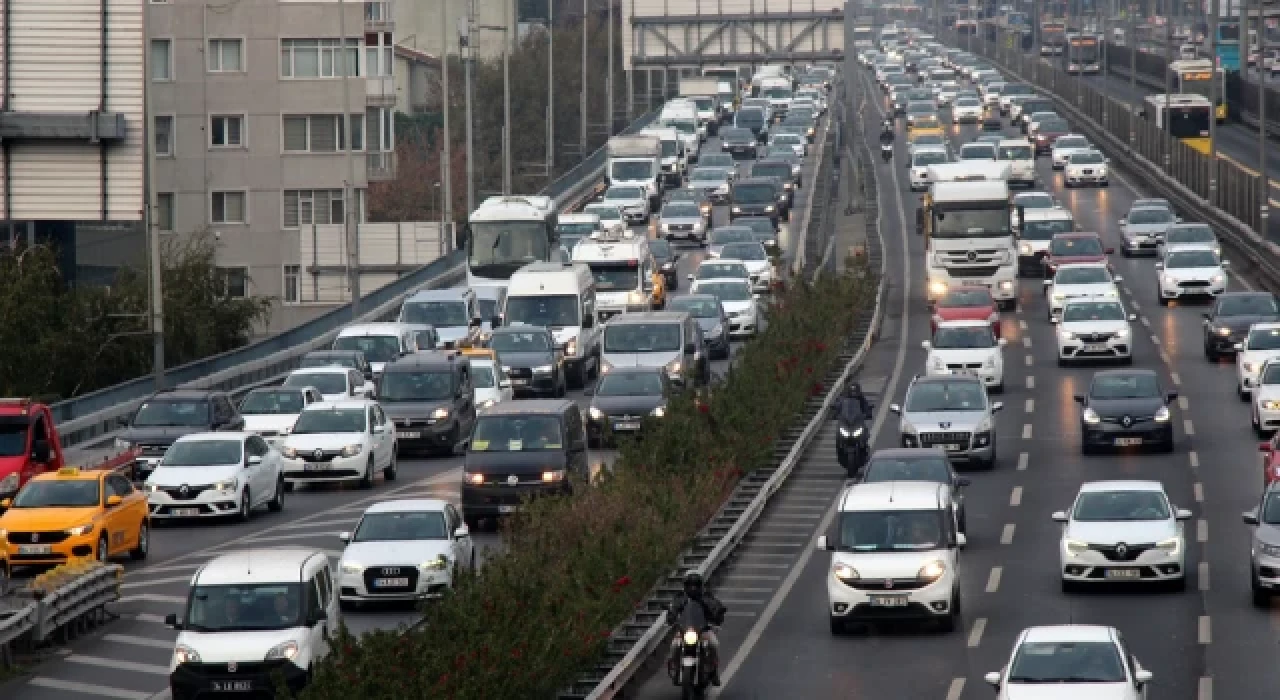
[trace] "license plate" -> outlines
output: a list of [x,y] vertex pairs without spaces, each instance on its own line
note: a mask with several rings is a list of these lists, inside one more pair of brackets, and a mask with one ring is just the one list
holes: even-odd
[[642,426],[637,422],[619,422],[614,424],[614,430],[638,430]]
[[215,692],[250,692],[253,688],[253,683],[249,680],[237,680],[233,681],[211,681],[211,690]]
[[1084,175],[1092,175],[1094,171],[1088,170],[1083,170],[1082,173]]
[[967,280],[962,280],[961,284],[965,286],[986,286],[986,283],[982,280],[969,279]]
[[1123,437],[1119,438],[1115,438],[1114,442],[1115,446],[1137,446],[1143,444],[1143,439],[1140,437]]
[[875,607],[905,607],[907,604],[907,597],[903,596],[870,596],[870,604]]
[[406,577],[402,577],[398,578],[383,578],[374,580],[374,588],[400,587],[407,587],[409,584],[409,579]]
[[520,386],[527,385],[530,381],[527,379],[511,379],[513,386]]
[[316,463],[308,463],[304,465],[304,471],[319,471],[327,468],[328,465]]
[[417,439],[421,437],[421,432],[408,432],[396,431],[396,437],[400,439]]
[[176,508],[171,510],[171,515],[182,517],[189,517],[198,516],[201,511],[197,508]]
[[27,555],[48,554],[52,551],[51,545],[19,545],[18,550],[19,554]]
[[504,514],[510,514],[515,512],[516,507],[513,505],[503,505],[499,507],[499,513]]
[[1086,344],[1083,348],[1085,352],[1103,352],[1107,351],[1107,344]]
[[938,446],[942,447],[946,451],[958,451],[961,449],[961,445],[957,444],[943,444]]
[[1110,579],[1140,579],[1140,569],[1134,568],[1123,568],[1121,569],[1107,569],[1105,572],[1105,578]]
[[697,661],[696,657],[684,657],[681,662],[683,667],[692,667],[696,665]]

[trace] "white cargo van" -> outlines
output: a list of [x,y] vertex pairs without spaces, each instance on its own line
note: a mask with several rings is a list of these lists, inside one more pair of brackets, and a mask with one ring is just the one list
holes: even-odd
[[556,341],[563,348],[569,385],[578,389],[599,374],[601,347],[600,325],[597,319],[596,285],[591,269],[585,264],[547,262],[535,262],[522,267],[513,274],[509,283],[501,317],[503,325],[521,324],[544,327],[552,331]]

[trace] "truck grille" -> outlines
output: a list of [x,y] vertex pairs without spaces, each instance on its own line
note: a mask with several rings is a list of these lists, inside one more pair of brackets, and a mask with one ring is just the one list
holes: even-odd
[[967,278],[984,278],[996,275],[1000,268],[1000,264],[991,264],[993,265],[972,266],[947,265],[947,271],[952,277]]
[[930,433],[922,433],[919,435],[921,447],[931,447],[939,445],[958,444],[961,450],[968,449],[970,440],[971,434],[967,432],[934,432]]

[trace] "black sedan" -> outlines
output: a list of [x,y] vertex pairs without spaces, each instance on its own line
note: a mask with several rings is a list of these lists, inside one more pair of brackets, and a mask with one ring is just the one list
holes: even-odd
[[1156,371],[1140,369],[1104,370],[1094,375],[1087,394],[1074,396],[1076,402],[1082,404],[1081,421],[1081,445],[1083,454],[1090,454],[1101,449],[1154,446],[1161,452],[1172,452],[1174,447],[1174,435],[1169,405],[1178,397],[1177,392],[1164,390]]
[[723,151],[730,154],[736,159],[754,159],[759,145],[759,139],[750,129],[738,127],[726,127],[721,130],[719,135]]
[[996,116],[990,116],[983,119],[982,124],[982,130],[990,132],[999,132],[1003,130],[1003,123],[1000,117]]
[[648,243],[650,251],[655,261],[664,277],[667,291],[676,291],[679,285],[678,262],[682,254],[674,250],[669,240],[661,239],[650,239]]
[[859,471],[857,479],[859,483],[872,483],[896,481],[913,481],[932,482],[946,485],[951,489],[953,501],[956,505],[956,521],[958,531],[966,533],[966,513],[961,489],[969,485],[969,479],[958,476],[951,465],[946,454],[940,447],[927,448],[890,448],[877,450]]
[[668,399],[676,390],[662,367],[640,367],[636,368],[617,368],[601,376],[596,386],[585,392],[591,399],[588,411],[588,441],[591,448],[613,443],[618,435],[638,435],[647,420],[664,418]]
[[1251,324],[1280,321],[1280,307],[1274,294],[1267,292],[1228,292],[1216,297],[1209,312],[1204,313],[1203,345],[1205,358],[1211,362],[1216,362],[1221,356],[1235,354],[1235,344],[1243,342]]

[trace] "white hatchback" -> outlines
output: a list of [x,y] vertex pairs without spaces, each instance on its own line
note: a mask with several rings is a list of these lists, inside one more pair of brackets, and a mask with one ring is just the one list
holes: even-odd
[[1170,300],[1196,296],[1216,296],[1226,291],[1228,280],[1225,268],[1229,266],[1229,261],[1221,259],[1212,245],[1186,245],[1168,251],[1160,262],[1156,263],[1159,303],[1166,306]]
[[1054,319],[1057,329],[1058,365],[1063,366],[1074,360],[1097,359],[1118,359],[1126,364],[1132,364],[1132,333],[1131,322],[1137,320],[1136,314],[1127,313],[1119,299],[1107,297],[1093,298],[1084,297],[1066,300],[1060,319]]
[[344,609],[353,607],[361,602],[385,600],[412,600],[442,597],[452,586],[459,568],[474,570],[476,563],[476,551],[470,532],[457,508],[447,501],[436,499],[405,499],[376,503],[365,511],[353,532],[343,532],[338,536],[346,546],[341,556],[339,585],[340,601]]
[[1269,361],[1280,357],[1280,323],[1254,323],[1241,343],[1236,344],[1237,384],[1238,396],[1245,401],[1250,400],[1251,394],[1257,383],[1257,379],[1263,365]]
[[1119,298],[1117,284],[1124,278],[1112,275],[1107,263],[1074,263],[1059,266],[1052,279],[1045,280],[1046,292],[1049,302],[1048,318],[1051,322],[1061,314],[1065,302],[1072,298]]
[[1023,630],[1014,644],[1009,660],[1001,671],[986,673],[984,680],[997,691],[997,700],[1018,700],[1047,697],[1045,690],[1052,688],[1052,697],[1076,697],[1094,700],[1146,700],[1146,686],[1153,680],[1153,674],[1142,667],[1115,628],[1097,625],[1077,625],[1073,624],[1033,627]]
[[963,371],[972,372],[981,378],[991,392],[1003,392],[1004,382],[1003,349],[1007,343],[1006,339],[995,337],[990,321],[985,320],[975,321],[944,321],[938,324],[932,340],[922,342],[922,346],[929,352],[926,361],[926,372],[931,375],[948,375]]

